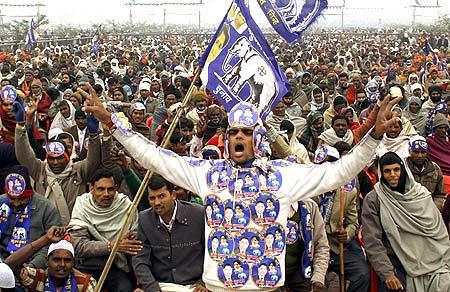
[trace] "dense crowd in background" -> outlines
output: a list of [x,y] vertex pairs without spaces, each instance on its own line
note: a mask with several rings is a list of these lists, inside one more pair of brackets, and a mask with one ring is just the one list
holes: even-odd
[[[182,113],[164,148],[177,155],[206,159],[226,159],[227,113],[213,94],[202,85],[200,79],[194,79],[199,59],[209,43],[211,36],[165,34],[148,36],[103,36],[101,44],[38,45],[31,50],[0,51],[0,85],[2,89],[0,115],[0,190],[11,190],[0,197],[0,255],[14,270],[18,287],[27,287],[32,291],[52,291],[46,268],[67,287],[76,283],[80,291],[92,291],[116,238],[122,222],[147,170],[117,142],[93,115],[85,113],[86,93],[96,94],[108,111],[126,116],[134,131],[160,146],[177,113]],[[382,33],[361,31],[350,34],[308,34],[297,44],[290,46],[274,35],[268,39],[274,53],[289,82],[290,90],[274,108],[265,123],[271,148],[271,159],[291,159],[300,164],[333,162],[344,156],[365,137],[375,123],[381,100],[387,96],[403,98],[391,112],[400,119],[384,135],[369,165],[348,185],[305,202],[311,213],[313,236],[289,243],[287,230],[286,274],[293,275],[302,265],[301,258],[308,240],[314,244],[314,266],[310,278],[298,280],[287,277],[285,291],[324,291],[332,288],[331,272],[339,273],[339,243],[345,243],[347,291],[376,291],[376,277],[389,288],[392,267],[405,273],[405,269],[391,248],[387,251],[389,258],[377,257],[378,250],[367,242],[363,233],[378,234],[379,223],[369,221],[371,209],[364,209],[365,199],[379,180],[379,159],[389,152],[394,152],[402,159],[415,181],[427,188],[448,230],[450,218],[450,151],[449,129],[450,113],[450,51],[448,34],[427,33],[411,35],[407,33]],[[207,291],[202,282],[203,251],[210,242],[203,238],[201,250],[194,244],[187,246],[196,258],[189,262],[180,255],[157,247],[149,248],[135,232],[145,223],[147,236],[158,236],[153,229],[167,228],[170,234],[174,218],[163,217],[173,213],[174,201],[178,212],[190,204],[206,206],[187,212],[186,216],[201,226],[218,207],[204,201],[196,194],[170,183],[156,174],[138,205],[138,211],[155,210],[162,220],[144,221],[136,216],[129,233],[120,243],[119,252],[106,284],[109,291],[170,291],[162,283],[193,285],[193,291]],[[53,246],[68,251],[73,263],[63,271],[58,270]],[[340,227],[338,198],[333,195],[345,192],[344,231]],[[199,226],[196,231],[184,232],[182,237],[204,236]],[[17,186],[8,187],[12,177],[19,180],[19,187],[26,189],[13,194]],[[188,106],[184,108],[181,101],[194,85]],[[227,245],[227,237],[217,237],[218,249]],[[268,264],[266,274],[277,278],[275,267]],[[423,49],[426,40],[434,48],[430,53]],[[168,198],[153,191],[162,189],[169,191]],[[247,239],[247,245],[259,246],[261,242]],[[233,271],[239,271],[241,263],[234,262]],[[72,226],[68,232],[54,226]],[[16,216],[12,216],[2,206],[8,206]],[[26,240],[19,232],[26,229]],[[262,208],[269,209],[269,199]],[[26,219],[16,221],[17,214]]]

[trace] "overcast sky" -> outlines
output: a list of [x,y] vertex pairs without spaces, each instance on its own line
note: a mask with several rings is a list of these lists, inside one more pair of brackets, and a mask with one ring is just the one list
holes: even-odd
[[[28,0],[21,1],[13,0],[3,0],[2,3],[42,3],[47,6],[40,11],[48,16],[52,24],[61,24],[86,25],[99,23],[106,20],[114,20],[118,22],[129,21],[129,9],[125,4],[129,0],[74,0],[70,1],[52,0],[42,0],[38,1]],[[416,2],[414,0],[346,0],[346,7],[353,8],[379,8],[375,10],[347,10],[344,19],[344,26],[378,26],[395,22],[409,25],[412,21],[412,9],[408,7]],[[204,4],[200,6],[166,6],[166,23],[185,23],[198,25],[198,13],[201,12],[201,25],[209,27],[218,25],[228,7],[231,0],[203,0]],[[143,21],[162,24],[163,20],[163,8],[152,6],[135,6],[132,11],[134,21]],[[450,14],[450,0],[440,0],[439,3],[444,6],[438,10],[421,8],[416,10],[416,22],[431,23],[440,15]],[[333,10],[329,9],[319,21],[317,26],[339,26],[341,21],[340,10]],[[36,14],[36,8],[25,8],[1,7],[1,15],[16,15],[27,16]],[[256,0],[250,0],[252,15],[260,26],[267,26],[268,24],[257,5]],[[195,2],[199,0],[136,0],[136,2],[157,3],[170,1],[175,2]],[[422,5],[436,5],[436,0],[416,0]],[[341,5],[344,0],[329,0],[329,5]],[[3,17],[4,22],[11,21],[11,17]]]

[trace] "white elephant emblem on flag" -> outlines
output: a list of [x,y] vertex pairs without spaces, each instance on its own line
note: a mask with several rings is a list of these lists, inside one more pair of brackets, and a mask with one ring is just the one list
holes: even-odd
[[26,240],[26,229],[22,227],[14,227],[12,234],[13,238],[17,240]]
[[[228,54],[223,64],[222,68],[225,73],[221,78],[222,82],[229,87],[232,92],[243,100],[257,105],[258,110],[261,111],[278,95],[278,87],[276,78],[270,66],[257,50],[252,47],[249,41],[246,37],[242,37],[235,42],[233,46],[229,49]],[[246,83],[251,87],[251,96],[245,97],[240,96],[239,93]],[[236,56],[240,59],[234,65],[230,64]]]

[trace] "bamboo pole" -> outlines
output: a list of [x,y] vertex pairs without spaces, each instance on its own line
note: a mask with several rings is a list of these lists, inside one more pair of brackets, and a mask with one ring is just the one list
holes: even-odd
[[[344,270],[345,272],[344,263],[344,244],[341,242],[339,242],[339,248],[340,268],[339,282],[340,288],[340,292],[345,292],[346,288],[345,277]],[[344,224],[344,215],[345,195],[344,193],[341,189],[339,198],[340,200],[340,215],[339,219],[340,227],[340,232],[345,231]]]
[[[111,250],[110,254],[100,277],[95,288],[94,292],[100,292],[102,287],[116,256],[121,238],[128,232],[128,227],[131,223],[137,209],[137,207],[141,199],[148,184],[150,179],[154,173],[153,171],[147,170],[144,178],[134,199],[123,224]],[[174,130],[182,114],[183,110],[188,104],[194,88],[194,84],[196,81],[202,69],[198,66],[195,72],[194,78],[183,100],[181,109],[178,110],[166,133],[165,134],[161,144],[162,148],[166,147],[169,141],[170,137]]]

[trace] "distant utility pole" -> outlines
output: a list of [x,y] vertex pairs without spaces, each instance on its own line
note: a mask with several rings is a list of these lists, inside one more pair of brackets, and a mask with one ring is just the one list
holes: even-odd
[[198,16],[198,29],[201,30],[201,12],[199,9]]
[[131,26],[133,24],[132,9],[131,4],[129,7],[129,22]]
[[[155,0],[151,0],[140,2],[136,2],[136,0],[132,0],[129,2],[124,4],[130,7],[130,23],[132,23],[132,14],[131,10],[133,6],[164,6],[163,21],[164,32],[166,28],[166,14],[172,14],[166,12],[166,7],[169,6],[190,6],[203,5],[203,0],[196,0],[199,2],[184,2],[181,0],[171,0],[156,2],[152,2]],[[199,25],[201,24],[200,21],[200,12],[199,15]]]
[[129,6],[129,20],[131,26],[133,24],[133,20],[132,9],[134,4],[135,6],[135,0],[131,0],[130,2],[124,4],[128,6]]
[[163,28],[165,34],[166,31],[166,8],[164,8],[163,11]]

